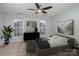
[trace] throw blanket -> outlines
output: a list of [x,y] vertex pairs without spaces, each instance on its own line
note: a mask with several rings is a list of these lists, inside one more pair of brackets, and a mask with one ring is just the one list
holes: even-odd
[[41,39],[43,38],[40,38],[36,40],[36,42],[39,48],[41,49],[50,48],[50,46],[48,42],[49,41],[43,40]]

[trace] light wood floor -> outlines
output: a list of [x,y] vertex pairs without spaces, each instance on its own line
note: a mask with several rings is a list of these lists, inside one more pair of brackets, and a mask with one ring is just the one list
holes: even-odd
[[26,43],[24,42],[11,42],[13,43],[8,43],[10,44],[6,46],[0,45],[0,56],[26,56]]

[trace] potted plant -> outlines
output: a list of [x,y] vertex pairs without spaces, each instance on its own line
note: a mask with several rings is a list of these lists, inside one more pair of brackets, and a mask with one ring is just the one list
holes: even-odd
[[9,42],[10,37],[11,39],[11,33],[14,31],[13,28],[12,29],[10,25],[8,26],[3,26],[2,34],[1,39],[5,39],[4,42],[4,43],[6,46]]

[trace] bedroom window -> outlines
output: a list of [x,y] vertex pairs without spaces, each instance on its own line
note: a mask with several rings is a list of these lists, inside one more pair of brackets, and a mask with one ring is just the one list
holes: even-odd
[[14,22],[14,28],[15,32],[14,30],[14,36],[22,36],[22,19],[15,19]]
[[46,32],[46,21],[44,20],[40,20],[39,26],[40,30],[40,34],[43,34],[43,36]]

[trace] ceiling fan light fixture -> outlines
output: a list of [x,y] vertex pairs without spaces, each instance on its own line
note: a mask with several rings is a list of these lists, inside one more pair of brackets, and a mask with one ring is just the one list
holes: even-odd
[[40,10],[36,10],[40,13],[43,11],[39,9]]

